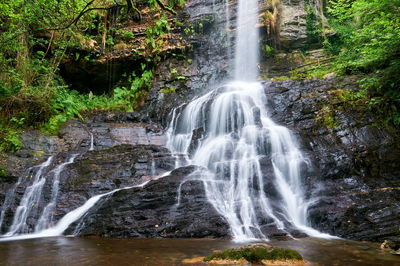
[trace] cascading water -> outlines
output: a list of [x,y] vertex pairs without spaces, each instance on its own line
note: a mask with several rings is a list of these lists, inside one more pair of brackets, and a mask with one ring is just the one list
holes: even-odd
[[78,154],[73,154],[68,161],[63,163],[59,165],[52,171],[54,175],[53,179],[52,192],[50,201],[46,206],[43,211],[35,227],[35,232],[38,232],[48,228],[53,224],[53,213],[56,207],[59,190],[59,181],[61,172],[63,171],[66,166],[73,163]]
[[47,178],[42,174],[44,169],[51,165],[54,156],[50,156],[45,162],[38,166],[38,169],[31,183],[27,188],[14,215],[13,221],[11,226],[9,230],[4,236],[10,236],[14,235],[18,233],[27,233],[29,229],[27,223],[28,216],[36,209],[39,204],[40,199],[43,187]]
[[[35,227],[35,232],[39,232],[50,227],[53,223],[53,213],[56,206],[59,190],[59,181],[60,175],[66,166],[73,163],[78,154],[73,154],[67,161],[57,166],[51,171],[47,173],[44,172],[51,164],[54,158],[54,156],[49,157],[45,162],[36,167],[37,170],[31,182],[27,188],[15,212],[12,224],[7,233],[3,236],[7,237],[22,233],[28,233],[30,230],[26,220],[35,213],[35,209],[37,209],[40,204],[42,191],[46,181],[46,177],[52,174],[53,175],[50,202],[44,207]],[[15,195],[15,190],[22,182],[23,175],[21,175],[15,187],[7,196],[5,202],[11,202]],[[11,206],[4,204],[1,213],[2,223],[5,211]]]
[[[289,227],[299,229],[312,236],[321,237],[329,237],[307,226],[307,211],[309,203],[304,196],[300,172],[306,161],[299,149],[295,139],[287,129],[274,123],[267,115],[266,105],[267,101],[262,84],[256,82],[258,74],[258,0],[239,0],[235,57],[235,80],[194,100],[185,106],[175,109],[168,131],[168,141],[167,146],[177,158],[177,166],[184,164],[192,164],[202,166],[209,170],[202,175],[208,198],[218,212],[224,216],[230,226],[234,239],[238,241],[245,241],[253,239],[267,239],[265,227],[273,225],[279,230],[284,231]],[[265,191],[266,185],[273,186],[279,195],[272,199]],[[269,173],[264,169],[270,169]]]
[[59,220],[55,226],[29,234],[18,235],[4,238],[0,238],[0,242],[5,241],[16,240],[20,240],[49,237],[61,236],[68,227],[72,224],[77,221],[82,217],[100,200],[104,197],[112,194],[119,191],[133,188],[138,187],[143,187],[150,181],[147,181],[139,185],[121,188],[113,190],[112,191],[94,196],[87,200],[83,205],[68,213]]

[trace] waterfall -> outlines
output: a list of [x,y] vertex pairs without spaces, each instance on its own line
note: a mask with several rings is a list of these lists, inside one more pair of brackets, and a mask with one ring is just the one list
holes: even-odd
[[[46,182],[46,178],[51,174],[53,175],[50,202],[44,207],[35,227],[35,232],[38,232],[50,227],[53,222],[53,213],[56,206],[59,190],[59,181],[60,175],[66,166],[73,163],[78,154],[73,154],[67,161],[57,166],[49,172],[45,173],[44,170],[50,166],[55,156],[50,156],[46,161],[36,167],[38,169],[29,185],[25,190],[25,191],[13,217],[13,221],[8,231],[4,236],[7,237],[22,233],[28,233],[30,230],[26,220],[31,216],[34,216],[40,204],[42,192],[44,186]],[[7,203],[11,204],[15,196],[15,191],[22,182],[24,176],[21,175],[15,187],[8,193],[2,208],[1,217],[1,221],[3,223],[5,211],[11,206],[6,204]]]
[[53,222],[53,213],[55,209],[57,201],[59,190],[59,180],[61,172],[63,171],[66,166],[73,163],[78,154],[73,154],[68,161],[58,165],[54,170],[50,171],[54,173],[52,188],[52,192],[50,201],[46,206],[43,211],[35,227],[35,232],[41,231],[51,226]]
[[49,166],[53,160],[54,156],[50,156],[45,162],[38,166],[38,170],[32,180],[31,184],[27,187],[18,207],[15,212],[12,224],[9,230],[4,236],[10,236],[14,235],[18,233],[27,233],[29,229],[26,222],[29,215],[36,209],[40,202],[42,190],[46,180],[43,170]]
[[[0,242],[5,241],[19,240],[48,237],[59,236],[72,224],[81,218],[101,199],[106,196],[111,195],[116,192],[137,187],[143,187],[150,181],[147,181],[139,185],[120,188],[102,194],[96,195],[90,198],[81,206],[64,215],[57,223],[54,223],[53,218],[59,192],[60,175],[67,165],[72,164],[79,154],[72,154],[68,160],[58,165],[52,170],[48,172],[44,172],[52,163],[55,156],[51,156],[43,163],[35,167],[37,170],[30,184],[26,189],[18,207],[14,215],[13,221],[8,232],[0,237]],[[28,217],[33,214],[33,209],[37,209],[40,203],[41,199],[42,190],[46,182],[46,178],[49,174],[53,175],[52,191],[50,200],[44,208],[39,218],[36,223],[35,229],[33,233],[30,232],[27,222]],[[1,211],[1,222],[3,222],[6,210],[10,207],[14,197],[16,188],[21,184],[24,176],[22,174],[16,185],[9,192]],[[153,162],[152,167],[156,168]],[[81,228],[76,228],[77,232]],[[155,176],[155,168],[154,173]]]
[[258,19],[258,0],[239,0],[238,7],[238,17],[236,26],[237,30],[235,52],[235,74],[234,76],[236,80],[252,81],[256,80],[258,73],[258,67],[259,57],[258,53],[259,47],[258,40],[259,42],[259,32],[257,27]]
[[[302,168],[307,166],[307,161],[300,151],[296,140],[288,129],[275,123],[269,118],[266,105],[267,101],[263,85],[256,81],[258,74],[258,0],[239,0],[234,65],[235,80],[196,99],[184,106],[174,110],[172,120],[167,131],[168,137],[167,146],[177,158],[177,166],[192,164],[202,166],[207,170],[202,175],[208,199],[229,224],[235,241],[246,241],[256,239],[268,239],[265,228],[270,225],[290,235],[288,229],[295,228],[315,237],[329,237],[309,227],[307,223],[307,210],[310,202],[305,199],[300,173]],[[274,197],[265,191],[266,186],[272,186],[279,195]]]
[[89,135],[90,133],[90,146],[89,151],[93,151],[94,149],[94,137],[93,133],[90,132]]
[[59,220],[55,226],[29,234],[18,235],[4,238],[0,238],[0,242],[5,241],[21,240],[39,238],[50,237],[61,236],[68,227],[72,224],[77,221],[81,218],[101,199],[106,196],[111,195],[119,191],[133,188],[138,187],[143,187],[150,181],[147,181],[139,185],[121,188],[113,190],[112,191],[94,196],[89,199],[81,206],[73,210],[65,215]]
[[25,177],[31,177],[35,169],[37,169],[34,180],[35,179],[39,179],[39,178],[42,174],[43,170],[50,165],[51,161],[53,158],[51,156],[50,158],[41,164],[37,166],[29,168],[26,172],[26,174],[21,174],[18,179],[16,184],[7,192],[4,202],[1,209],[0,218],[0,229],[2,228],[5,216],[6,211],[11,207],[14,202],[15,198],[16,190],[21,184],[24,181]]

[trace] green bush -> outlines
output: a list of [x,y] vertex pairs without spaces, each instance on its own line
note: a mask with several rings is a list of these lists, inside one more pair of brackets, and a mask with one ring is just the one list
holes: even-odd
[[10,130],[6,132],[4,136],[0,142],[0,150],[7,151],[11,151],[13,152],[19,150],[22,146],[21,140],[20,139],[20,135],[18,131]]
[[[327,36],[323,42],[324,47],[330,55],[337,55],[335,60],[329,65],[321,67],[317,66],[309,71],[305,76],[322,76],[326,73],[335,72],[344,75],[364,75],[360,82],[361,90],[355,93],[353,98],[357,98],[359,103],[366,104],[369,109],[381,114],[387,124],[400,126],[400,10],[400,0],[329,0],[327,7],[330,25],[335,33]],[[361,101],[360,96],[364,97]]]

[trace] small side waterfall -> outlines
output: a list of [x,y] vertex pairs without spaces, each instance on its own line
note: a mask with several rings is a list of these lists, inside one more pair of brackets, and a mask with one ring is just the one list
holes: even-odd
[[35,227],[35,232],[41,231],[50,227],[53,223],[53,213],[55,209],[57,201],[59,190],[59,182],[61,172],[63,171],[66,166],[73,163],[78,154],[73,154],[68,161],[58,165],[54,170],[50,171],[54,174],[52,188],[52,192],[50,201],[46,206],[43,211]]
[[[26,222],[29,215],[36,209],[39,204],[40,199],[42,191],[44,185],[46,180],[45,175],[42,174],[44,169],[48,167],[52,163],[54,156],[50,156],[45,162],[38,166],[38,170],[33,178],[31,183],[27,188],[14,215],[13,221],[11,226],[9,230],[4,236],[10,236],[14,235],[18,233],[28,233],[28,227]],[[2,210],[5,211],[5,205]]]
[[[237,241],[245,241],[255,239],[267,239],[266,227],[273,225],[279,230],[289,233],[286,229],[295,228],[315,237],[329,237],[309,227],[307,223],[307,210],[310,202],[305,199],[300,173],[302,168],[307,166],[307,161],[299,150],[297,142],[288,129],[273,122],[268,116],[264,87],[256,81],[258,74],[258,0],[239,0],[235,55],[235,80],[196,99],[186,105],[173,111],[173,117],[168,130],[168,141],[167,146],[177,157],[177,166],[192,164],[202,166],[208,170],[202,175],[208,198],[218,212],[223,215],[230,225],[233,237]],[[268,185],[280,195],[271,196],[266,191]]]
[[94,149],[94,137],[93,133],[90,132],[90,146],[89,151],[93,151]]
[[68,227],[72,224],[77,221],[82,217],[101,199],[106,196],[111,195],[116,192],[133,188],[138,187],[143,187],[150,181],[147,181],[139,185],[121,188],[113,190],[112,191],[94,196],[87,200],[83,205],[68,213],[58,221],[56,225],[47,229],[42,230],[29,234],[25,234],[8,237],[4,238],[0,238],[0,242],[5,241],[20,240],[49,237],[61,236]]

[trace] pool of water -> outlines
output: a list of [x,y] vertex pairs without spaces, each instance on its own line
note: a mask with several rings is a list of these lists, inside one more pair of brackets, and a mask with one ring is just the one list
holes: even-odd
[[[50,238],[4,242],[0,242],[0,265],[7,265],[183,265],[182,260],[207,255],[213,251],[234,247],[240,245],[230,241],[201,239],[115,239],[58,237]],[[308,265],[400,265],[400,257],[381,251],[377,243],[336,240],[325,240],[306,238],[306,239],[286,241],[271,241],[272,245],[297,249],[309,263]]]

